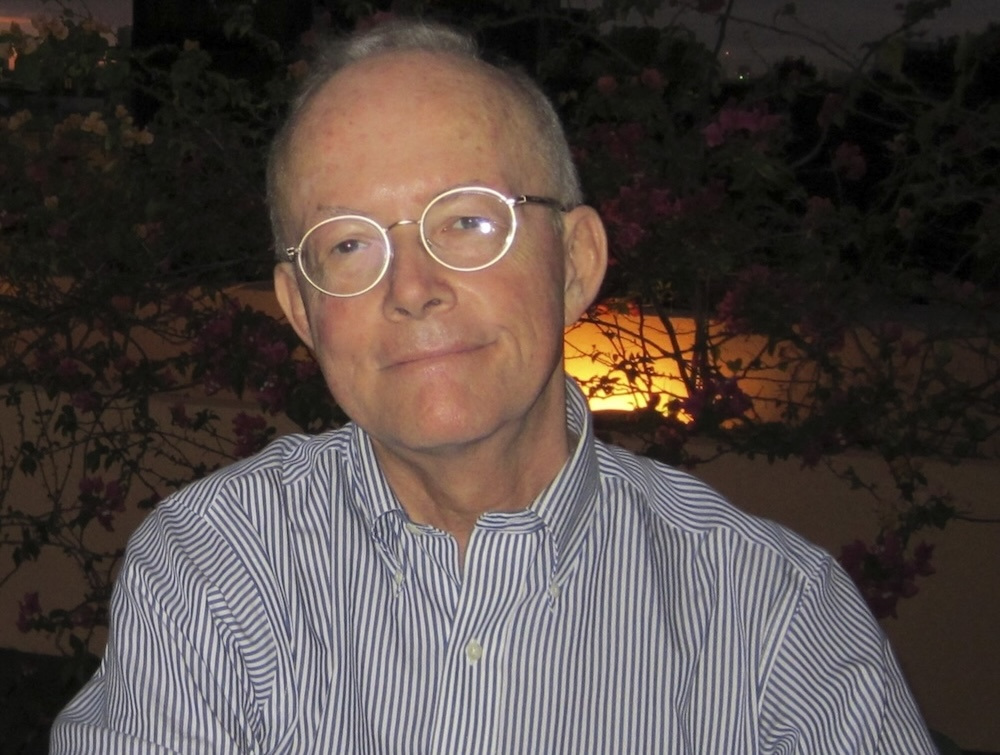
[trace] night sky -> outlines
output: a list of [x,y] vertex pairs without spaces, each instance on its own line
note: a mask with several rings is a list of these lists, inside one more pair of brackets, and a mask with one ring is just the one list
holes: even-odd
[[[809,33],[815,37],[825,34],[828,42],[841,49],[848,58],[860,56],[862,42],[876,38],[893,28],[899,22],[894,0],[797,0],[799,25],[786,19],[781,22],[782,28],[802,30],[804,25],[819,31]],[[756,70],[788,55],[803,55],[822,69],[835,66],[832,58],[826,59],[812,47],[786,36],[775,35],[750,25],[733,23],[727,33],[727,48],[731,69],[745,64]],[[953,0],[951,8],[941,13],[927,29],[929,39],[980,30],[991,22],[1000,22],[1000,0]],[[131,20],[131,0],[86,0],[86,4],[98,18],[113,26],[128,25]],[[767,24],[777,9],[787,4],[789,0],[737,0],[734,15]],[[29,17],[56,5],[39,0],[0,0],[0,16]],[[689,12],[681,17],[681,22],[693,29],[709,44],[713,39],[713,18]],[[565,6],[587,7],[595,0],[562,0]],[[664,12],[660,20],[671,17]]]

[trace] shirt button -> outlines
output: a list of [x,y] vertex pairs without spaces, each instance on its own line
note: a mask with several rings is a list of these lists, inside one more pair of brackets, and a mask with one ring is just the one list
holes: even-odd
[[421,530],[418,525],[412,522],[405,523],[405,528],[410,534],[417,535],[421,534]]
[[394,574],[394,580],[397,585],[401,584],[404,580],[404,575],[401,570],[397,570]]
[[465,651],[467,659],[470,664],[475,664],[480,660],[483,654],[483,648],[477,639],[471,639],[466,646]]

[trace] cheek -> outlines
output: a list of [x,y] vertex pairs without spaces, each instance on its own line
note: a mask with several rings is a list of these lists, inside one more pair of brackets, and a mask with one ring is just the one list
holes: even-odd
[[561,349],[564,330],[564,314],[562,280],[561,271],[535,266],[521,275],[499,282],[500,295],[494,299],[496,308],[493,313],[497,322],[507,323],[516,340],[524,358],[548,360],[548,356],[553,349]]
[[350,362],[351,356],[365,341],[361,334],[366,333],[366,328],[359,320],[357,313],[351,313],[342,301],[328,297],[309,302],[309,327],[314,346],[314,355],[324,370],[331,370],[333,363]]
[[365,376],[366,348],[370,341],[370,331],[335,302],[313,309],[310,325],[314,345],[313,353],[322,373],[329,392],[340,407],[351,417],[359,415],[358,400],[371,381]]
[[554,259],[555,255],[550,251],[539,249],[532,252],[538,255],[537,259],[527,261],[522,270],[507,283],[507,291],[513,303],[519,310],[530,313],[538,328],[554,323],[562,328],[565,272],[560,260]]

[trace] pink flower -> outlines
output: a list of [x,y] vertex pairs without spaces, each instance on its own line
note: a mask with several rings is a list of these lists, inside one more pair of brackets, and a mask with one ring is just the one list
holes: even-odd
[[75,377],[80,374],[80,370],[78,362],[75,360],[67,357],[60,360],[57,369],[57,375],[61,378],[70,378]]
[[903,540],[899,532],[883,531],[871,547],[859,540],[842,547],[839,562],[855,582],[873,613],[877,618],[895,617],[898,599],[913,597],[919,590],[915,581],[917,576],[928,576],[935,572],[930,563],[934,546],[922,542],[915,547],[912,558],[907,557]]
[[314,378],[319,372],[318,364],[312,360],[300,360],[295,362],[295,376],[298,381],[305,381]]
[[186,411],[186,407],[182,404],[178,403],[170,407],[169,410],[171,417],[171,424],[181,428],[188,428],[191,426],[192,422]]
[[832,201],[828,197],[810,196],[807,201],[806,213],[803,217],[802,222],[803,228],[807,231],[814,231],[822,227],[827,219],[833,216],[834,212],[834,206]]
[[283,382],[279,381],[269,380],[264,383],[256,393],[256,397],[262,408],[273,415],[285,409],[288,392],[288,388]]
[[236,439],[234,453],[237,457],[242,458],[252,455],[264,447],[274,430],[268,427],[267,421],[261,416],[251,416],[241,411],[233,420],[233,428]]
[[86,604],[73,610],[69,615],[68,620],[71,627],[78,627],[88,629],[93,627],[97,624],[98,618],[98,614],[92,605]]
[[658,69],[652,68],[644,68],[640,74],[639,79],[640,83],[645,87],[655,92],[662,92],[665,86],[665,80],[662,74]]
[[576,151],[588,154],[605,155],[616,162],[625,171],[631,172],[639,168],[638,152],[642,142],[646,136],[646,130],[642,124],[635,122],[627,122],[615,125],[604,123],[596,124],[584,133],[580,144],[575,145]]
[[276,367],[284,365],[289,359],[290,355],[288,345],[283,341],[275,341],[258,345],[257,349],[257,353],[264,365],[268,367]]
[[24,220],[24,215],[20,213],[11,213],[5,210],[0,209],[0,231],[15,227]]
[[72,395],[71,402],[74,407],[84,412],[93,412],[100,407],[100,398],[94,391],[80,391]]
[[705,139],[706,145],[711,148],[720,146],[725,142],[726,132],[721,124],[717,121],[711,123],[702,129],[702,133]]
[[125,510],[125,496],[126,492],[118,480],[112,480],[107,483],[100,477],[83,477],[79,484],[81,509],[95,518],[107,532],[113,531],[114,514]]
[[125,496],[126,492],[119,480],[112,479],[105,485],[105,496],[108,506],[115,511],[123,511],[125,507]]
[[179,316],[186,316],[191,314],[194,309],[194,304],[190,296],[185,294],[178,294],[171,299],[168,304],[168,310],[173,313]]
[[935,573],[935,569],[930,563],[934,549],[934,545],[922,542],[914,548],[914,564],[918,575],[923,576],[929,576]]
[[105,485],[101,477],[91,477],[83,476],[78,484],[78,488],[82,496],[95,495],[103,491]]
[[22,600],[19,601],[19,611],[16,623],[17,628],[22,632],[27,632],[34,628],[35,621],[42,613],[38,591],[25,594]]
[[777,129],[783,123],[780,115],[770,114],[765,106],[750,108],[723,107],[715,120],[701,130],[708,147],[717,147],[724,143],[730,135],[742,133],[748,135],[766,134]]
[[848,180],[856,181],[861,179],[866,174],[867,164],[863,153],[858,145],[848,142],[843,142],[836,148],[833,158],[833,168]]
[[708,417],[712,423],[717,424],[742,416],[753,408],[752,400],[740,387],[734,377],[725,377],[718,373],[712,374],[707,371],[700,378],[699,385],[685,398],[680,401],[679,408],[696,421],[703,418]]
[[121,374],[124,375],[134,370],[136,366],[135,361],[130,358],[125,356],[122,356],[115,359],[113,363],[114,369]]
[[604,96],[611,96],[618,90],[618,82],[615,76],[609,75],[602,75],[596,81],[596,87],[599,93]]
[[682,213],[684,208],[683,201],[675,197],[672,191],[668,189],[654,188],[648,192],[648,202],[652,217],[652,219],[667,219],[676,217]]

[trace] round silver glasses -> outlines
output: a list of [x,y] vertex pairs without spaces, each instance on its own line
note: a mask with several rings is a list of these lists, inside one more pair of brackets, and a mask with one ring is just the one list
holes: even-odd
[[295,261],[306,280],[322,293],[336,297],[350,297],[362,294],[374,288],[384,276],[391,263],[392,249],[388,234],[395,226],[417,224],[421,241],[428,254],[438,263],[451,270],[470,272],[487,268],[502,258],[512,245],[517,228],[516,206],[526,204],[541,204],[565,213],[570,209],[555,199],[525,195],[508,197],[495,190],[484,187],[463,187],[445,191],[430,201],[418,220],[402,219],[384,227],[364,215],[346,214],[324,219],[307,230],[297,246],[284,249],[283,260]]

